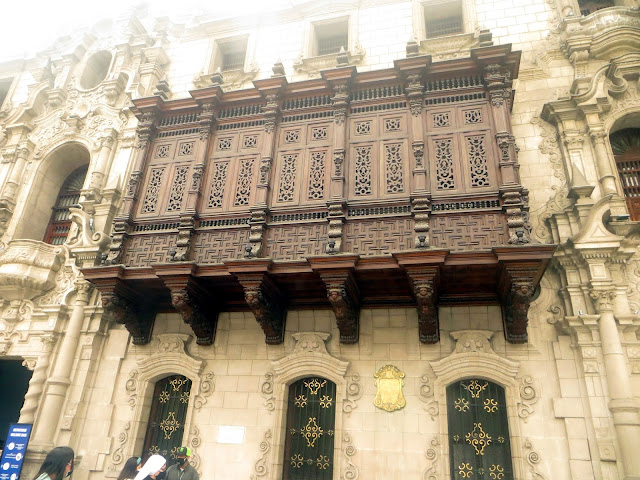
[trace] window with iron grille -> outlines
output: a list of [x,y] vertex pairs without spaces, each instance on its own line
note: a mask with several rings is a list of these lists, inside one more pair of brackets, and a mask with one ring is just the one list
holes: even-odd
[[582,16],[586,16],[591,14],[599,10],[615,6],[613,1],[607,0],[579,0],[578,2],[580,10]]
[[631,220],[636,221],[640,220],[640,128],[627,128],[616,132],[610,135],[610,141],[620,179],[626,200],[628,209],[631,216]]
[[177,450],[183,443],[184,427],[191,390],[191,380],[181,375],[173,375],[160,380],[156,383],[152,400],[150,413],[143,448],[143,454],[144,460],[152,455],[157,454],[164,456],[167,461],[167,467],[176,462]]
[[482,379],[465,379],[446,387],[451,478],[512,479],[513,475],[507,412],[504,389],[495,383]]
[[348,43],[348,22],[346,18],[340,20],[327,23],[314,24],[315,38],[315,51],[313,54],[317,56],[339,53],[342,47],[346,52],[349,48]]
[[463,33],[463,27],[462,4],[460,0],[429,4],[424,5],[426,38],[431,38],[448,35]]
[[247,40],[246,36],[241,38],[223,40],[217,43],[217,51],[214,65],[216,69],[219,68],[223,71],[230,71],[243,69],[245,63],[247,47]]
[[245,58],[245,51],[229,53],[223,54],[223,59],[222,70],[225,71],[240,69],[244,66]]
[[62,245],[66,241],[71,225],[71,221],[69,217],[69,207],[78,204],[82,187],[87,173],[87,165],[79,168],[69,175],[62,186],[52,209],[52,213],[43,242],[55,245]]
[[333,459],[335,431],[335,421],[336,387],[335,383],[321,377],[306,377],[290,385],[289,389],[285,438],[285,447],[283,463],[283,480],[331,480],[333,476]]

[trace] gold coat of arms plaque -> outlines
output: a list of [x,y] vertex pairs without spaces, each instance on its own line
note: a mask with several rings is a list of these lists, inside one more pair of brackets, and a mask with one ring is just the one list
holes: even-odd
[[377,371],[374,375],[376,379],[375,384],[377,387],[377,392],[374,401],[375,406],[388,412],[390,412],[401,409],[406,405],[402,390],[404,383],[403,379],[406,375],[393,365],[385,365]]

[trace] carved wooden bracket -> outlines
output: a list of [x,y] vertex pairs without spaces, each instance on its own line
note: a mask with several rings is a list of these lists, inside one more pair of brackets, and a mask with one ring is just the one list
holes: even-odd
[[499,290],[502,300],[505,331],[505,337],[509,343],[526,343],[528,339],[527,329],[528,323],[528,311],[539,273],[539,265],[531,263],[525,262],[521,263],[504,263],[499,282]]
[[159,276],[170,291],[172,305],[181,315],[185,323],[191,327],[196,337],[196,344],[201,345],[210,345],[214,343],[219,311],[216,301],[211,299],[211,294],[204,289],[192,275],[194,268],[189,272],[182,271],[178,273],[168,266],[159,266],[153,270]]
[[437,304],[438,296],[439,270],[438,266],[415,266],[411,267],[406,267],[407,274],[411,282],[413,293],[417,303],[419,336],[421,343],[434,344],[439,341],[439,326]]
[[136,299],[135,293],[122,281],[116,278],[97,281],[92,280],[96,287],[101,292],[102,303],[104,311],[103,318],[109,321],[124,325],[131,335],[134,345],[145,345],[150,341],[153,324],[155,316],[153,309]]
[[287,310],[285,298],[277,286],[267,274],[272,262],[267,259],[244,260],[226,262],[227,268],[238,280],[244,290],[245,301],[265,333],[265,344],[274,345],[282,343],[284,339],[284,329]]
[[360,295],[354,274],[354,268],[359,256],[349,255],[342,255],[330,257],[318,257],[308,259],[313,269],[319,274],[327,289],[327,297],[337,320],[337,325],[340,332],[340,342],[346,344],[354,344],[358,342],[359,336]]

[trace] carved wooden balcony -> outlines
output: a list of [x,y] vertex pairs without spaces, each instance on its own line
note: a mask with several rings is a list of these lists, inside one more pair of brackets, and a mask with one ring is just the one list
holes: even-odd
[[[520,55],[506,46],[472,48],[470,58],[432,64],[428,55],[397,60],[393,69],[358,74],[355,67],[345,66],[323,71],[320,79],[289,84],[283,75],[253,82],[256,88],[226,93],[218,86],[192,91],[189,99],[164,102],[159,96],[136,100],[134,110],[139,119],[138,148],[122,211],[114,222],[111,246],[102,266],[82,270],[107,297],[119,289],[124,299],[134,295],[158,310],[177,310],[193,328],[200,344],[213,343],[218,312],[250,308],[264,331],[267,343],[281,342],[287,308],[332,308],[344,343],[358,342],[360,308],[375,306],[415,305],[419,310],[421,340],[431,344],[439,339],[438,305],[466,303],[502,303],[507,337],[512,342],[526,342],[527,305],[555,247],[530,244],[527,193],[520,183],[515,142],[510,126],[511,82],[517,75]],[[133,340],[143,344],[147,336],[138,326]]]

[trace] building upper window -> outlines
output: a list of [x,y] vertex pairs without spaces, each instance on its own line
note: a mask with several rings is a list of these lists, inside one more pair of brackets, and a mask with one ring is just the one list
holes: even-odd
[[1,108],[7,97],[12,83],[13,82],[13,78],[7,78],[3,79],[0,79],[0,108]]
[[336,385],[329,380],[319,377],[306,377],[292,384],[289,388],[283,466],[284,471],[283,480],[309,479],[318,480],[332,480],[333,473],[335,429]]
[[610,7],[614,7],[614,2],[610,0],[579,0],[578,2],[581,14],[581,15],[586,16],[591,14],[599,10]]
[[348,19],[344,18],[337,21],[318,23],[314,24],[315,42],[313,52],[313,56],[318,56],[339,53],[342,47],[345,51],[349,50],[348,37]]
[[462,0],[446,0],[448,1],[424,4],[424,13],[426,38],[430,38],[448,35],[463,33],[464,29],[463,27]]
[[217,49],[216,56],[214,60],[214,71],[219,68],[223,71],[241,70],[244,69],[247,49],[247,37],[242,38],[227,40],[217,42]]
[[69,218],[69,207],[78,204],[81,192],[87,172],[87,166],[86,165],[77,169],[68,176],[60,190],[56,200],[44,238],[44,242],[56,245],[64,244],[70,231],[71,221]]
[[636,221],[640,220],[640,128],[627,128],[614,132],[610,137],[610,141],[627,204],[628,209],[631,216],[631,220]]
[[101,51],[94,54],[88,59],[80,80],[80,87],[84,89],[92,89],[99,85],[106,77],[111,64],[112,56],[110,52],[106,51]]
[[451,478],[471,478],[512,479],[513,475],[507,412],[504,389],[495,383],[482,379],[466,379],[450,385],[446,390]]

